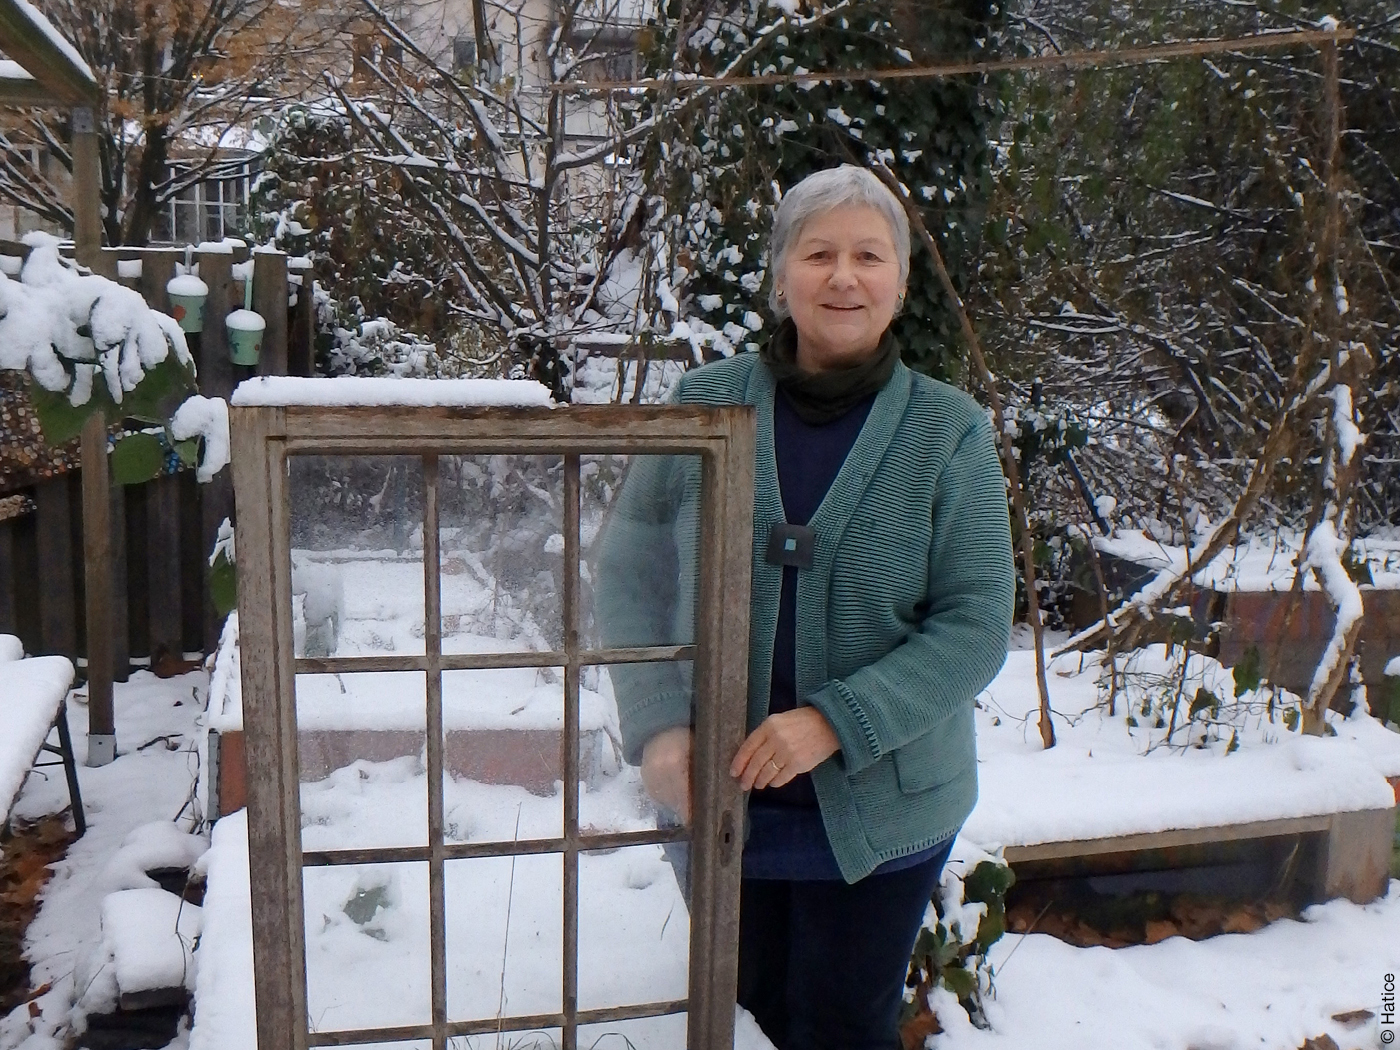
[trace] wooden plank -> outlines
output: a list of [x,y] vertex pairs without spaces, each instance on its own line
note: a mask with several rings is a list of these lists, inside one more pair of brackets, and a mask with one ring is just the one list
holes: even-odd
[[59,477],[42,481],[34,487],[38,572],[45,585],[37,593],[40,616],[39,651],[46,654],[61,654],[73,659],[78,656],[77,607],[75,599],[74,552],[71,540],[72,528],[68,478]]
[[[229,357],[225,319],[232,310],[242,306],[234,301],[231,268],[235,256],[227,253],[200,253],[198,257],[201,277],[209,287],[204,328],[200,340],[199,378],[200,394],[227,399],[231,395],[235,381],[234,367]],[[234,515],[233,485],[227,472],[221,472],[213,480],[200,486],[201,519],[200,538],[203,583],[201,605],[203,611],[202,650],[207,653],[215,651],[222,622],[209,599],[209,575],[208,554],[212,551],[221,521]]]
[[88,765],[104,765],[115,757],[115,730],[113,704],[113,586],[111,490],[108,466],[106,424],[102,413],[93,413],[82,428],[82,459],[84,600],[88,681],[89,741]]
[[151,656],[150,635],[150,599],[148,565],[150,553],[147,494],[151,484],[122,486],[125,499],[125,530],[127,577],[127,633],[129,654],[133,657],[147,657]]
[[709,441],[719,442],[707,408],[690,406],[640,406],[594,405],[553,408],[506,408],[391,406],[372,407],[287,406],[284,417],[290,447],[305,454],[324,450],[328,454],[413,454],[400,451],[416,444],[419,449],[430,447],[439,454],[476,453],[487,450],[529,452],[541,451],[599,453],[644,451],[657,454],[679,454],[702,451]]
[[14,602],[16,577],[15,550],[15,538],[16,530],[14,521],[0,522],[0,633],[19,635]]
[[580,496],[581,464],[579,454],[567,454],[564,459],[563,510],[563,618],[565,655],[563,732],[560,740],[563,775],[563,821],[565,844],[563,859],[562,1002],[564,1017],[562,1036],[564,1050],[576,1050],[578,1042],[579,830],[579,799],[580,675],[579,648]]
[[130,625],[127,544],[126,499],[125,486],[108,483],[109,504],[111,595],[109,614],[111,626],[112,673],[114,682],[125,682],[129,679],[130,661],[129,629]]
[[193,472],[177,474],[180,506],[181,618],[181,636],[185,652],[199,652],[203,650],[206,553],[203,549],[201,493]]
[[428,786],[427,804],[429,861],[430,1014],[432,1025],[432,1050],[447,1050],[447,970],[445,873],[444,731],[441,664],[441,596],[439,503],[439,466],[437,457],[429,454],[422,459],[424,494],[423,545],[425,652],[428,663],[426,678],[426,726],[425,761]]
[[29,77],[0,76],[0,106],[60,108],[64,105],[63,101],[37,81]]
[[[106,273],[101,250],[102,232],[100,208],[101,174],[94,111],[89,105],[72,110],[71,127],[72,177],[71,186],[74,221],[74,256],[79,265],[91,267],[95,272]],[[10,0],[0,0],[1,9]]]
[[67,50],[57,46],[40,25],[36,24],[28,11],[12,0],[0,0],[0,49],[11,59],[19,63],[37,82],[58,99],[69,105],[92,104],[100,97],[100,90],[90,71],[74,62]]
[[315,337],[314,274],[310,269],[300,269],[302,284],[296,288],[297,302],[292,308],[289,322],[288,343],[287,375],[308,377],[314,374]]
[[146,551],[145,574],[148,603],[147,635],[149,652],[153,660],[162,649],[179,659],[184,649],[182,639],[182,603],[180,515],[180,477],[168,474],[144,485]]
[[234,284],[231,271],[234,255],[227,253],[199,253],[197,257],[200,275],[210,290],[206,303],[204,328],[200,338],[199,375],[200,392],[206,396],[227,398],[232,392],[234,380],[233,366],[230,360],[225,319],[230,312],[241,307],[243,303],[234,301]]
[[1357,811],[1334,814],[1323,853],[1320,884],[1323,900],[1344,897],[1358,904],[1369,903],[1385,893],[1389,880],[1389,866],[1396,825],[1396,809]]
[[168,314],[170,310],[169,298],[166,288],[170,280],[174,275],[176,262],[183,257],[183,253],[176,249],[147,249],[141,252],[142,264],[142,273],[138,287],[148,304],[154,309]]
[[288,303],[287,256],[281,252],[258,250],[253,253],[254,267],[254,281],[253,308],[265,319],[266,327],[257,370],[259,375],[285,375],[288,371]]
[[1235,824],[1128,834],[1101,838],[1009,846],[1005,847],[1004,856],[1009,863],[1045,860],[1174,847],[1327,831],[1331,825],[1334,815],[1323,814],[1310,816],[1257,821]]
[[[42,610],[40,601],[26,600],[31,592],[22,581],[38,580],[41,574],[38,550],[38,514],[32,513],[7,523],[13,538],[13,549],[15,609],[15,633],[23,642],[26,653],[42,653]],[[71,575],[72,567],[70,559],[69,570]]]
[[231,421],[233,481],[243,510],[237,522],[240,574],[239,600],[242,691],[244,707],[250,856],[257,859],[259,877],[252,882],[252,919],[258,1050],[303,1050],[307,1043],[297,762],[291,644],[291,592],[284,460],[266,439],[277,410],[236,413]]
[[693,767],[694,827],[697,831],[691,846],[691,910],[689,1046],[733,1046],[737,966],[744,799],[737,781],[728,775],[728,763],[746,734],[754,455],[756,423],[752,407],[731,407],[714,410],[710,424],[728,439],[702,458],[702,514],[694,687],[697,718]]

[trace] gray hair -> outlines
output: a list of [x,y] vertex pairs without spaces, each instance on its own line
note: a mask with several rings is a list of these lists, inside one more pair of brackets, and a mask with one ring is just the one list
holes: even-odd
[[848,205],[869,206],[885,217],[892,235],[900,267],[900,287],[906,286],[910,268],[910,233],[907,215],[898,199],[870,170],[847,164],[813,173],[799,182],[784,194],[777,210],[770,239],[770,275],[769,305],[773,314],[780,319],[790,315],[786,303],[777,296],[778,280],[784,269],[788,250],[797,239],[804,225],[815,216]]

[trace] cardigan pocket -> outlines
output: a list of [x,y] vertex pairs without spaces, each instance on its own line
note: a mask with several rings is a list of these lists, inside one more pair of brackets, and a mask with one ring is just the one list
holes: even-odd
[[905,794],[917,794],[940,787],[962,775],[976,760],[975,741],[971,735],[972,720],[955,714],[924,734],[911,740],[892,752],[900,791]]

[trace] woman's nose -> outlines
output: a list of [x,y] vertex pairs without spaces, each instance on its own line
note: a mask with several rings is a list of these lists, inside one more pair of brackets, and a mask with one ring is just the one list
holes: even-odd
[[856,271],[853,261],[842,256],[837,257],[829,282],[836,287],[846,288],[853,286],[856,282]]

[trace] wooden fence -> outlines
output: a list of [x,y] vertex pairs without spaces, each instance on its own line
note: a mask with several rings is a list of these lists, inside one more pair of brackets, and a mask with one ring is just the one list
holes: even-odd
[[[233,514],[233,493],[227,470],[209,484],[197,485],[192,471],[183,470],[140,485],[111,487],[113,602],[110,612],[115,648],[114,677],[124,681],[132,664],[140,666],[163,651],[177,660],[184,653],[212,652],[220,625],[207,593],[208,559],[220,522]],[[71,469],[74,456],[56,457],[57,467],[0,487],[0,633],[18,634],[30,654],[64,654],[81,661],[86,651],[81,470]],[[256,374],[312,374],[314,315],[309,273],[289,272],[289,260],[284,253],[236,248],[232,252],[202,251],[192,255],[209,290],[203,334],[188,336],[202,395],[228,398],[237,382]],[[104,248],[101,268],[106,275],[140,291],[154,309],[169,312],[166,285],[186,256],[183,249]],[[222,318],[244,303],[244,275],[252,258],[253,307],[268,321],[263,348],[256,369],[232,364]],[[0,242],[0,255],[24,257],[28,248],[12,242]],[[0,397],[22,397],[16,386],[7,386]],[[11,442],[17,435],[0,431],[0,441]]]

